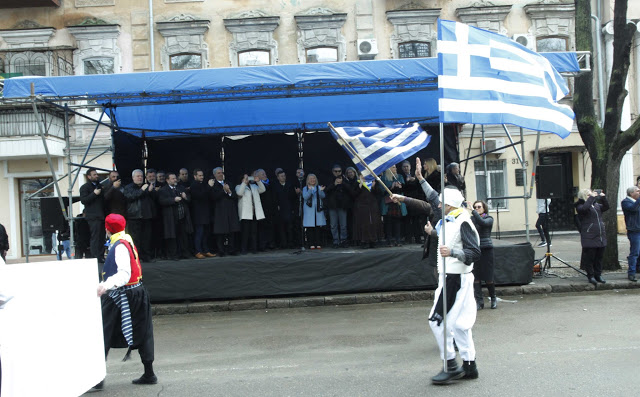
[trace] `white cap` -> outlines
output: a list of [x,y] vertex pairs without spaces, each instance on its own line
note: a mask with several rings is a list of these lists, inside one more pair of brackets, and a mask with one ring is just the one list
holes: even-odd
[[462,207],[462,204],[465,200],[462,194],[458,189],[450,188],[443,189],[443,193],[440,197],[441,202],[452,207],[458,208]]

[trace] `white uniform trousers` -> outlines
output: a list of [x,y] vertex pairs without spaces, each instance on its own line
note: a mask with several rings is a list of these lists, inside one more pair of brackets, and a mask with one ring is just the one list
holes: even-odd
[[[457,293],[455,302],[453,306],[446,316],[447,330],[447,360],[454,359],[456,355],[453,344],[454,338],[461,357],[465,361],[475,361],[476,352],[472,336],[472,328],[475,322],[477,310],[473,287],[474,277],[472,273],[461,274],[461,286]],[[436,321],[430,321],[429,323],[437,342],[441,357],[444,361],[444,351],[443,347],[444,335],[444,321],[439,326]],[[435,302],[428,317],[431,318],[441,292],[444,281],[444,275],[440,275],[438,288],[435,293]]]

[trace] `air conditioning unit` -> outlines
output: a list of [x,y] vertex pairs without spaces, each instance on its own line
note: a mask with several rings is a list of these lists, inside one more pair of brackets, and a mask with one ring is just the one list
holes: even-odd
[[536,51],[536,45],[535,38],[533,35],[527,34],[513,34],[512,39],[527,48],[533,51]]
[[501,149],[494,151],[495,149],[503,147],[505,145],[505,141],[504,138],[489,138],[485,139],[485,150],[486,152],[493,151],[489,154],[501,154],[506,152],[506,148]]
[[373,58],[374,56],[378,54],[378,48],[376,39],[357,39],[358,55],[361,57],[369,57]]

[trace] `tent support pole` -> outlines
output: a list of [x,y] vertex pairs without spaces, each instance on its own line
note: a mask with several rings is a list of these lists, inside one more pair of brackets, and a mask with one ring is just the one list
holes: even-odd
[[531,243],[530,242],[530,229],[529,216],[528,201],[530,196],[527,193],[527,167],[525,157],[524,138],[524,134],[523,129],[524,128],[520,127],[520,134],[521,148],[522,158],[521,162],[522,166],[523,184],[523,190],[525,213],[525,225],[527,242]]
[[30,247],[30,219],[31,215],[27,196],[23,200],[23,207],[25,210],[25,215],[23,221],[23,234],[24,238],[23,239],[25,247],[24,248],[24,252],[26,263],[29,263],[30,257],[29,259]]
[[60,189],[51,157],[48,146],[46,136],[47,133],[46,128],[44,121],[40,116],[37,109],[36,101],[34,83],[31,83],[31,99],[33,111],[35,116],[36,120],[48,163],[58,199],[63,215],[66,219],[67,215],[67,211],[63,201]]
[[[446,257],[441,257],[442,268],[442,273],[438,275],[439,277],[439,282],[442,282],[442,288],[441,292],[443,301],[443,321],[442,323],[444,331],[443,348],[444,355],[443,364],[443,368],[444,372],[448,372],[447,359],[448,354],[447,347],[447,338],[451,337],[447,331],[447,301],[446,278]],[[442,221],[440,234],[439,238],[441,241],[445,241],[445,226],[446,222],[444,221],[447,214],[444,207],[445,185],[444,179],[445,173],[441,172],[440,180],[442,211]],[[439,123],[440,155],[441,163],[444,164],[444,128],[443,123]],[[437,303],[438,297],[434,297]]]
[[[73,205],[73,185],[71,184],[71,180],[69,180],[67,193],[68,195],[68,215],[67,219],[69,223],[70,243],[70,248],[71,254],[73,259],[75,259],[75,247],[74,228]],[[68,109],[68,106],[65,102],[64,125],[65,139],[67,159],[67,168],[68,170],[67,175],[71,175],[73,171],[72,170],[72,164],[70,140]]]
[[111,141],[111,147],[110,147],[112,155],[112,170],[116,170],[115,161],[115,145],[114,136],[115,130],[114,126],[115,120],[115,116],[113,112],[113,108],[109,107],[110,119]]
[[[93,133],[89,143],[86,149],[81,162],[79,163],[81,164],[85,164],[85,161],[88,154],[92,146],[94,139],[96,135],[102,119],[105,113],[104,107],[102,111],[98,121],[99,122],[96,126]],[[79,176],[81,167],[79,168],[73,180],[73,184],[74,186]]]
[[484,169],[485,189],[485,197],[487,200],[490,196],[489,191],[489,175],[487,166],[486,149],[486,145],[485,132],[484,125],[481,125],[481,130],[482,138],[481,142],[483,165]]
[[532,176],[530,184],[529,195],[530,198],[532,195],[533,188],[535,181],[536,173],[536,169],[538,162],[540,137],[541,133],[539,130],[537,133],[535,152],[534,150],[534,158],[532,168]]
[[[466,156],[467,160],[469,157],[471,148],[473,141],[475,129],[476,124],[473,124],[472,128],[471,135],[468,148],[467,147],[467,152]],[[463,176],[466,176],[467,166],[468,168],[468,162],[465,162],[464,173],[463,171]],[[442,161],[441,159],[441,163],[442,165]]]

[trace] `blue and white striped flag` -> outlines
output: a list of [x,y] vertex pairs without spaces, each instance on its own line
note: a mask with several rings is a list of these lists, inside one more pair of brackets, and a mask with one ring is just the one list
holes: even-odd
[[440,122],[447,123],[454,122],[480,124],[511,124],[534,130],[552,132],[564,138],[568,136],[572,129],[574,114],[570,107],[556,103],[569,92],[564,80],[546,58],[510,39],[499,34],[451,21],[440,20],[438,24],[438,53],[439,70],[438,77]]
[[[348,154],[362,175],[369,189],[376,176],[414,154],[429,144],[431,137],[422,129],[418,123],[408,123],[403,125],[373,125],[362,127],[343,127],[331,129],[333,136]],[[352,152],[354,150],[373,171],[373,175]],[[344,147],[349,144],[349,148]]]

